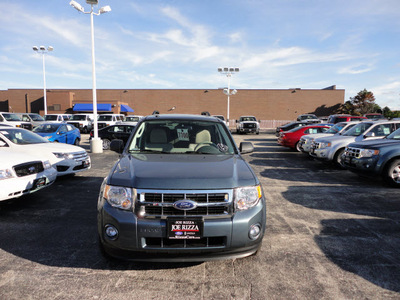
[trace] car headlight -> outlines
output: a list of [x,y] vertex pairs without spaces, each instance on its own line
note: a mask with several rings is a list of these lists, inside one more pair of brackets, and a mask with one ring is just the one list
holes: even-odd
[[360,158],[363,157],[370,157],[375,156],[379,154],[379,150],[365,149],[361,149],[360,152],[359,156]]
[[137,191],[130,188],[117,186],[105,185],[103,196],[111,206],[117,208],[125,210],[130,210],[133,206],[134,199],[132,196]]
[[43,162],[43,166],[45,170],[48,169],[50,169],[52,166],[50,162],[51,161],[46,160],[48,161],[45,161]]
[[331,142],[321,142],[320,145],[320,149],[322,149],[326,148],[331,147]]
[[235,206],[237,210],[246,210],[253,207],[257,205],[262,196],[261,186],[257,184],[257,186],[246,187],[242,187],[234,189],[234,196]]
[[53,153],[57,158],[66,159],[71,159],[73,158],[73,154],[69,153]]
[[14,176],[11,170],[12,169],[3,169],[1,170],[0,171],[0,180],[9,179],[9,178],[13,178]]

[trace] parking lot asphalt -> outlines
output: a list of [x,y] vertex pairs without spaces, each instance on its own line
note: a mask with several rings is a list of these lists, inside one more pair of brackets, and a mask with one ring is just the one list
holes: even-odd
[[[117,159],[119,155],[109,151],[99,154],[90,154],[93,168],[72,177],[59,178],[51,187],[13,201],[0,203],[0,299],[364,299],[400,299],[400,190],[384,186],[379,180],[365,180],[348,171],[335,168],[313,160],[302,154],[277,145],[275,135],[272,131],[254,135],[234,135],[236,142],[251,141],[255,147],[254,153],[244,155],[262,182],[267,204],[267,229],[261,250],[257,255],[242,259],[194,263],[135,263],[119,261],[109,261],[103,258],[97,246],[96,211],[97,197],[101,182]],[[90,149],[86,135],[81,144],[84,148]]]

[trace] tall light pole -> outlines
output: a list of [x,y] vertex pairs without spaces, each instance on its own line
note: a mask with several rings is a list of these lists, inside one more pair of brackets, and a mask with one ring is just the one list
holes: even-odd
[[230,117],[229,113],[230,107],[230,96],[236,94],[237,92],[237,90],[236,89],[232,90],[230,90],[230,82],[232,74],[239,72],[239,68],[235,67],[236,68],[229,67],[226,67],[222,68],[218,68],[218,72],[227,76],[228,80],[228,88],[226,88],[222,91],[227,95],[227,117],[228,129],[229,127],[229,121]]
[[112,11],[111,10],[110,6],[101,7],[97,13],[94,12],[93,6],[98,4],[98,0],[86,0],[86,3],[91,5],[91,9],[90,12],[85,12],[83,7],[75,0],[70,1],[70,5],[79,11],[85,14],[90,14],[91,28],[91,45],[92,51],[91,49],[92,59],[92,83],[93,105],[94,131],[94,137],[91,141],[91,153],[102,153],[102,141],[98,137],[97,114],[97,100],[96,83],[95,60],[94,32],[93,15],[99,15],[105,13]]
[[45,46],[41,46],[37,47],[38,46],[34,46],[32,47],[34,51],[42,54],[43,70],[43,74],[44,92],[44,113],[46,116],[47,112],[47,105],[46,88],[46,84],[45,67],[45,54],[54,50],[55,49],[51,46],[49,46],[48,45],[47,50]]

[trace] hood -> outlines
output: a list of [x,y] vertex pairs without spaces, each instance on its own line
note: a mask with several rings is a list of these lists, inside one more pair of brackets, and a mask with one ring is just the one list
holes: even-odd
[[142,189],[227,189],[243,186],[252,186],[259,183],[248,165],[239,155],[210,155],[164,154],[137,154],[123,156],[114,167],[109,176],[109,183],[113,185],[124,186]]
[[326,137],[331,136],[334,134],[321,133],[317,133],[315,134],[311,134],[302,136],[306,139],[314,139],[322,137]]
[[361,142],[357,142],[349,144],[350,147],[359,148],[377,149],[380,148],[390,146],[400,146],[400,140],[388,139],[375,139],[373,140],[366,140]]
[[3,147],[4,151],[12,151],[32,154],[34,155],[38,155],[46,157],[46,159],[50,160],[51,164],[56,163],[63,159],[58,158],[52,153],[56,152],[63,153],[73,153],[85,151],[85,149],[77,146],[61,143],[52,143],[48,143],[30,144],[23,145],[19,145],[13,144],[8,147]]

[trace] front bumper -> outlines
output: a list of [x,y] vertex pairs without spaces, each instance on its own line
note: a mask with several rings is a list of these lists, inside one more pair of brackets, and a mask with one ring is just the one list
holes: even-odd
[[343,158],[342,163],[345,168],[355,173],[357,173],[361,174],[365,176],[374,176],[380,172],[377,169],[378,157],[358,158],[345,155]]
[[68,159],[64,159],[54,164],[54,166],[58,172],[58,176],[73,174],[87,170],[91,168],[91,161],[89,156],[88,155],[85,157],[79,157]]
[[[101,245],[107,254],[117,258],[136,261],[151,261],[178,262],[203,261],[245,257],[253,254],[260,248],[265,229],[265,221],[266,217],[264,199],[262,199],[258,205],[249,210],[237,212],[232,216],[224,218],[205,218],[203,232],[201,240],[194,240],[190,243],[179,240],[177,241],[168,239],[167,232],[167,218],[155,219],[140,218],[130,211],[123,211],[111,207],[107,202],[103,202],[98,211],[98,231]],[[261,232],[256,241],[249,238],[249,227],[254,224],[261,224]],[[106,225],[111,225],[118,229],[119,234],[117,239],[113,240],[104,234]]]
[[19,197],[28,194],[38,191],[46,187],[51,185],[55,180],[57,176],[57,172],[53,167],[39,173],[21,177],[6,179],[0,181],[0,201],[6,200]]

